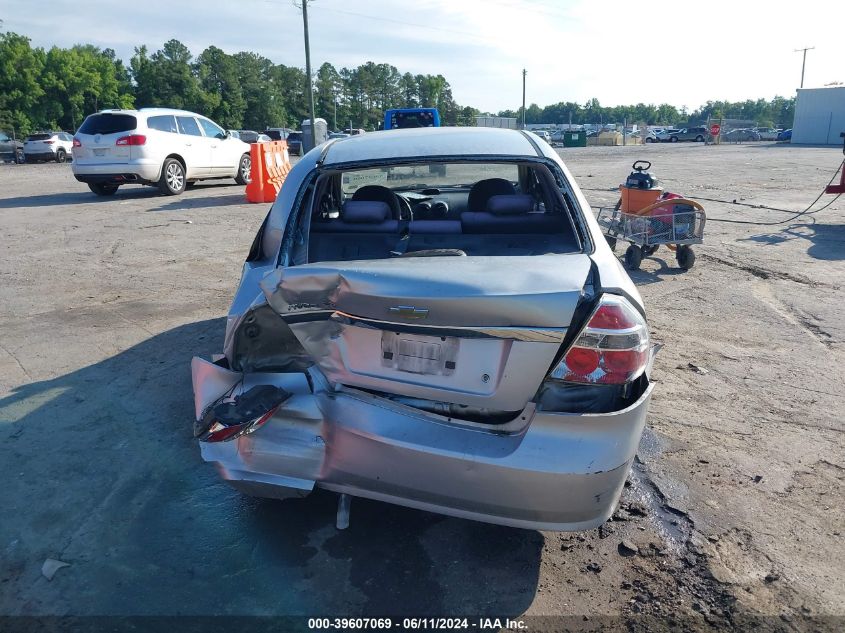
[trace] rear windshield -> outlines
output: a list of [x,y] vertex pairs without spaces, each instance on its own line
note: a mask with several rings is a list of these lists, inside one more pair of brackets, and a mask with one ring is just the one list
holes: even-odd
[[136,117],[131,115],[123,114],[97,113],[89,116],[83,123],[77,132],[85,134],[111,134],[129,131],[136,129],[137,125]]
[[42,133],[34,134],[28,136],[26,140],[30,141],[45,140],[50,139],[54,134]]
[[324,174],[315,186],[315,194],[302,229],[308,236],[308,241],[293,247],[292,262],[344,261],[389,258],[396,256],[522,256],[577,252],[582,248],[572,218],[578,212],[571,201],[564,175],[545,165],[533,163],[468,161],[444,163],[439,162],[384,166],[366,169],[341,170]]
[[435,125],[434,116],[432,112],[397,112],[391,114],[390,121],[390,128],[395,129],[425,127],[432,127]]
[[297,142],[301,142],[302,136],[303,135],[299,132],[293,132],[289,133],[286,140],[291,141]]

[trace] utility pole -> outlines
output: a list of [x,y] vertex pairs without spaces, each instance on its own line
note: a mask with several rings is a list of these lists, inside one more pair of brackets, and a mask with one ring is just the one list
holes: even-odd
[[304,38],[306,63],[307,85],[309,101],[310,121],[310,127],[311,143],[312,147],[316,147],[316,127],[314,97],[312,86],[312,79],[310,57],[309,30],[308,27],[307,4],[308,0],[302,0],[302,7],[304,30]]
[[806,59],[806,52],[809,50],[814,50],[814,47],[806,47],[802,49],[795,49],[794,52],[803,52],[801,79],[800,88],[803,88],[804,78]]
[[526,80],[527,70],[523,68],[522,75],[523,79],[522,110],[522,129],[525,129],[526,125]]

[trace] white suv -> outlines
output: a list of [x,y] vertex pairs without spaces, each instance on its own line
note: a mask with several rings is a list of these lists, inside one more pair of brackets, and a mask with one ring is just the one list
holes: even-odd
[[158,186],[166,195],[180,195],[189,184],[206,179],[234,178],[238,184],[247,184],[250,180],[251,163],[248,144],[234,138],[221,127],[205,117],[186,111],[162,108],[144,108],[139,110],[105,110],[88,116],[73,138],[73,173],[78,181],[86,183],[95,194],[103,196],[113,195],[121,184],[141,184]]
[[32,134],[25,138],[23,149],[27,161],[33,162],[37,161],[46,160],[55,161],[63,164],[71,154],[72,144],[72,139],[71,135],[64,132],[47,131]]

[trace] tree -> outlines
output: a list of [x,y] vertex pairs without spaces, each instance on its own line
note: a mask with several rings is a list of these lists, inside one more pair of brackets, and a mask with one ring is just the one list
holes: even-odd
[[44,93],[41,81],[41,76],[44,64],[43,50],[31,48],[29,39],[14,33],[2,33],[0,37],[0,112],[3,116],[5,125],[13,128],[19,134],[27,134],[33,127],[34,111]]
[[238,75],[238,66],[233,58],[217,47],[211,46],[201,53],[194,66],[204,97],[206,108],[204,114],[226,128],[239,128],[243,125],[243,121],[246,105]]

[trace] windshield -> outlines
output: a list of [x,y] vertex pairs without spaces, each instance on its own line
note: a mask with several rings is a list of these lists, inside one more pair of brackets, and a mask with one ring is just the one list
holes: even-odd
[[395,190],[408,190],[432,188],[466,188],[481,180],[496,178],[503,179],[516,185],[519,178],[519,170],[517,164],[507,163],[452,163],[434,164],[422,165],[392,166],[343,172],[342,177],[342,190],[344,194],[350,195],[360,188],[367,185],[379,185]]
[[433,112],[396,112],[391,115],[390,122],[391,129],[411,128],[424,127],[434,127],[435,125]]

